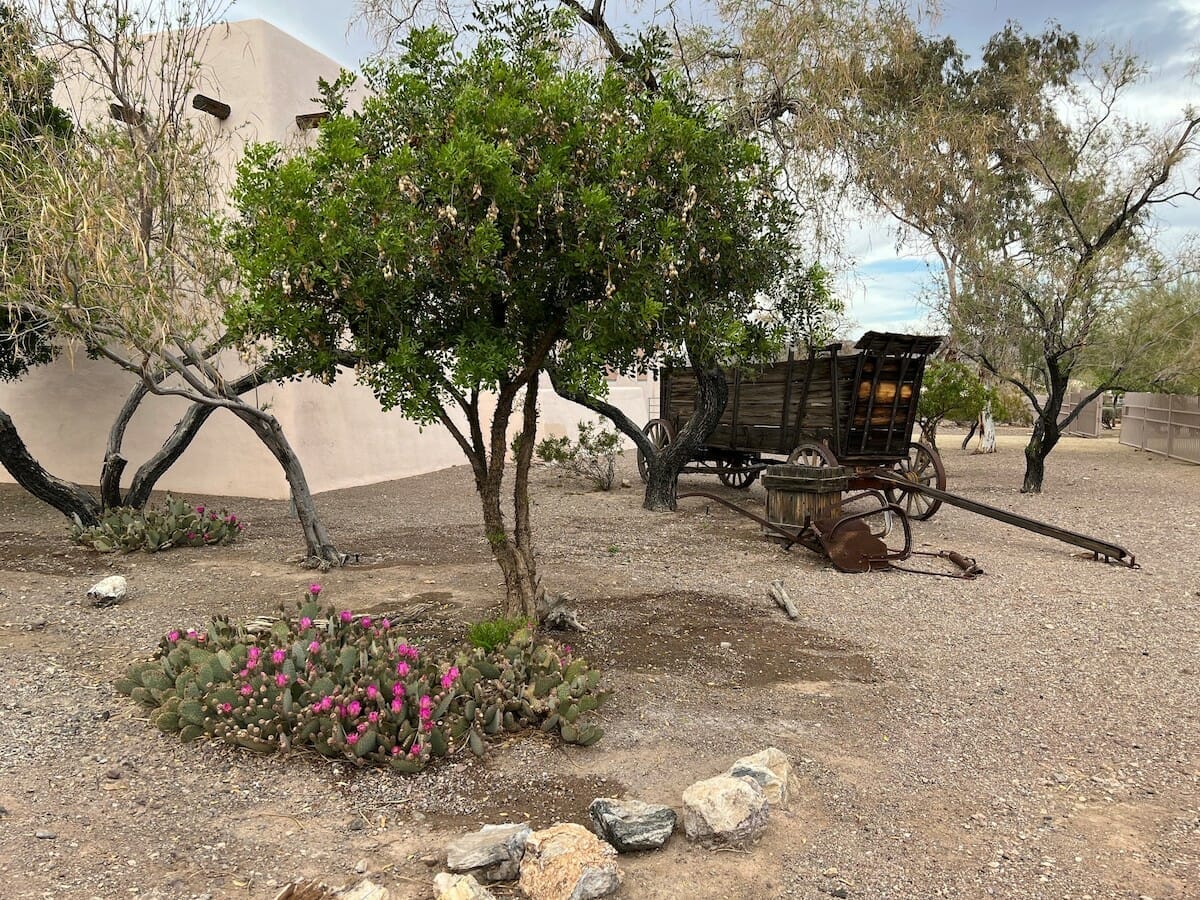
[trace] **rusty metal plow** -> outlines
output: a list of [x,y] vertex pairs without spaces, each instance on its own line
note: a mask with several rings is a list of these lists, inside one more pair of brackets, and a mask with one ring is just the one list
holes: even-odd
[[[984,572],[973,560],[952,551],[930,553],[913,550],[911,524],[905,511],[897,505],[886,501],[878,491],[868,490],[847,498],[851,501],[868,497],[879,500],[881,507],[825,520],[807,519],[801,528],[792,528],[771,522],[765,518],[717,495],[699,490],[679,494],[678,499],[701,498],[715,502],[756,522],[779,538],[786,547],[799,544],[828,559],[841,572],[856,573],[887,569],[948,577],[973,578]],[[940,572],[912,568],[896,565],[914,556],[925,556],[948,560],[957,568],[958,572]],[[899,522],[904,541],[900,547],[889,547],[884,539],[893,529],[893,522]],[[871,529],[872,519],[881,519],[884,523],[880,530]]]

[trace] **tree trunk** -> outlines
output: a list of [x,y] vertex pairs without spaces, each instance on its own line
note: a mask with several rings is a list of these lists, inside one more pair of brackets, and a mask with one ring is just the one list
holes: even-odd
[[172,433],[164,442],[161,448],[136,471],[122,504],[140,509],[146,505],[157,482],[185,451],[208,418],[214,413],[217,407],[194,402],[174,428]]
[[128,460],[120,453],[125,433],[129,422],[149,392],[149,386],[143,381],[139,381],[132,388],[111,427],[101,472],[100,483],[100,495],[103,506],[107,509],[124,505],[120,489],[120,481]]
[[1046,402],[1040,411],[1034,425],[1030,440],[1025,449],[1026,469],[1021,491],[1025,493],[1041,493],[1043,485],[1045,469],[1045,460],[1061,438],[1058,420],[1066,394],[1067,378],[1058,376],[1057,370],[1051,369],[1049,392]]
[[996,453],[996,430],[990,402],[980,414],[980,453]]
[[56,477],[47,472],[32,456],[21,438],[10,416],[0,409],[0,462],[20,486],[39,499],[53,507],[69,518],[89,527],[98,523],[101,510],[99,502],[76,484]]
[[287,439],[277,419],[272,416],[265,417],[249,411],[232,408],[233,412],[249,426],[280,463],[289,484],[292,499],[305,537],[308,565],[324,569],[342,564],[343,560],[320,519],[300,461]]
[[936,418],[931,420],[923,420],[920,422],[921,430],[921,441],[925,443],[933,450],[937,450],[936,440],[937,430],[939,422]]
[[674,511],[677,507],[677,482],[680,472],[692,459],[719,422],[728,398],[728,385],[724,372],[718,367],[707,368],[693,363],[692,371],[697,381],[696,403],[693,414],[676,435],[672,442],[651,456],[647,456],[647,481],[643,507],[653,511]]
[[511,607],[519,604],[523,616],[536,618],[544,606],[544,594],[537,574],[533,546],[529,489],[529,476],[536,438],[537,414],[538,378],[536,374],[527,386],[523,404],[522,431],[515,462],[513,500],[514,504],[514,537],[519,576],[518,603],[509,603]]

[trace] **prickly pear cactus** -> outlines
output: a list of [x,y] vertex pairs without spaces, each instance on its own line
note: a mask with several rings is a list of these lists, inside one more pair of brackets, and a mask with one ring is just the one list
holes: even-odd
[[489,738],[533,728],[559,735],[563,741],[588,746],[601,738],[603,730],[584,719],[604,701],[599,674],[567,647],[536,639],[529,627],[518,630],[502,647],[465,647],[451,660],[431,660],[403,638],[389,621],[319,606],[320,585],[314,585],[293,614],[241,624],[217,616],[207,631],[170,630],[151,659],[133,663],[115,687],[148,710],[152,726],[189,742],[205,736],[260,753],[305,747],[359,764],[388,765],[401,772],[420,772],[430,761],[467,750],[482,756]]

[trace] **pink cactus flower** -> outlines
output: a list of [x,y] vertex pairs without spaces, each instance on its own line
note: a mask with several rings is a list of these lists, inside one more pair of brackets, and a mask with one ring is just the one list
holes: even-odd
[[394,745],[391,750],[391,756],[399,756],[402,752],[402,748],[398,745]]
[[419,755],[420,751],[420,745],[418,742],[414,741],[409,751],[409,755],[415,757]]
[[282,664],[286,658],[286,652],[282,649],[277,649],[272,654],[272,661],[277,665]]
[[289,680],[288,676],[282,672],[275,675],[275,682],[277,686],[282,687],[286,686],[288,684]]
[[408,663],[403,660],[397,663],[396,670],[397,674],[403,677],[409,674],[410,668]]
[[197,636],[197,631],[194,629],[188,629],[186,633],[186,638],[194,640]]
[[356,717],[361,714],[362,708],[361,703],[356,700],[349,702],[346,708],[347,713],[352,717]]
[[197,505],[195,508],[197,515],[203,516],[206,507],[203,505]]
[[319,641],[313,640],[308,646],[308,650],[310,654],[315,654],[319,652],[321,648],[321,645]]
[[322,585],[315,583],[309,585],[309,593],[315,598],[320,594],[322,590]]
[[346,736],[346,740],[348,744],[352,746],[356,744],[359,739],[359,735],[356,733],[351,733]]
[[390,620],[385,618],[381,620],[380,626],[381,630],[386,631],[390,629],[391,625]]
[[370,628],[372,621],[370,616],[363,616],[360,620],[360,625],[365,629]]
[[306,616],[299,619],[299,626],[301,630],[306,630],[312,626],[312,619]]
[[340,614],[340,621],[343,623],[350,623],[353,618],[351,610],[343,610]]
[[227,702],[219,705],[218,710],[223,714],[228,714],[232,712],[232,704]]
[[451,667],[447,673],[441,678],[441,683],[444,690],[449,690],[454,683],[458,678],[460,673],[457,667]]
[[326,695],[321,699],[320,703],[322,711],[327,711],[331,708],[333,701],[331,696]]
[[374,699],[378,696],[379,692],[377,687],[373,684],[367,686],[366,690],[366,694],[369,699]]
[[368,713],[368,721],[371,723],[376,723],[379,721],[380,715],[378,711],[373,710]]
[[251,645],[248,649],[248,658],[253,661],[257,661],[261,654],[261,649],[256,645]]
[[401,697],[398,696],[393,698],[390,705],[393,713],[400,713],[403,708],[403,701]]
[[394,696],[403,697],[406,692],[406,687],[404,683],[398,681],[393,684],[392,691]]
[[180,638],[180,632],[177,630],[173,630],[167,633],[167,637],[170,642],[173,643],[177,642]]
[[244,696],[249,696],[253,691],[253,687],[249,684],[243,684],[239,690],[240,694]]

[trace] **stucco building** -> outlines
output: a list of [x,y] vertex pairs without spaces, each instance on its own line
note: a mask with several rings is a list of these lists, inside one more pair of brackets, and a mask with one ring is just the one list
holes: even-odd
[[[304,465],[312,489],[316,492],[379,482],[465,463],[462,451],[441,426],[420,427],[396,413],[382,413],[374,396],[348,373],[331,386],[307,380],[260,388],[255,401],[277,416]],[[336,78],[340,65],[265,21],[250,20],[214,27],[205,48],[198,81],[204,94],[229,106],[228,118],[218,119],[198,109],[193,112],[210,127],[229,131],[229,172],[246,141],[275,141],[288,146],[304,140],[306,124],[310,126],[318,77]],[[97,483],[109,429],[134,379],[110,363],[89,360],[81,353],[64,353],[56,362],[33,370],[16,384],[0,384],[0,406],[10,414],[33,455],[53,474],[84,484]],[[178,492],[286,498],[287,486],[279,466],[249,429],[226,410],[216,411],[193,444],[157,486]],[[126,476],[159,447],[188,404],[180,398],[149,396],[130,424],[122,454],[131,461]],[[578,421],[595,418],[586,410],[555,396],[544,378],[540,391],[540,434],[572,434]],[[646,420],[648,382],[612,381],[610,400],[639,422]],[[90,97],[82,106],[96,114],[107,113],[107,97]],[[0,479],[12,481],[1,467]]]

